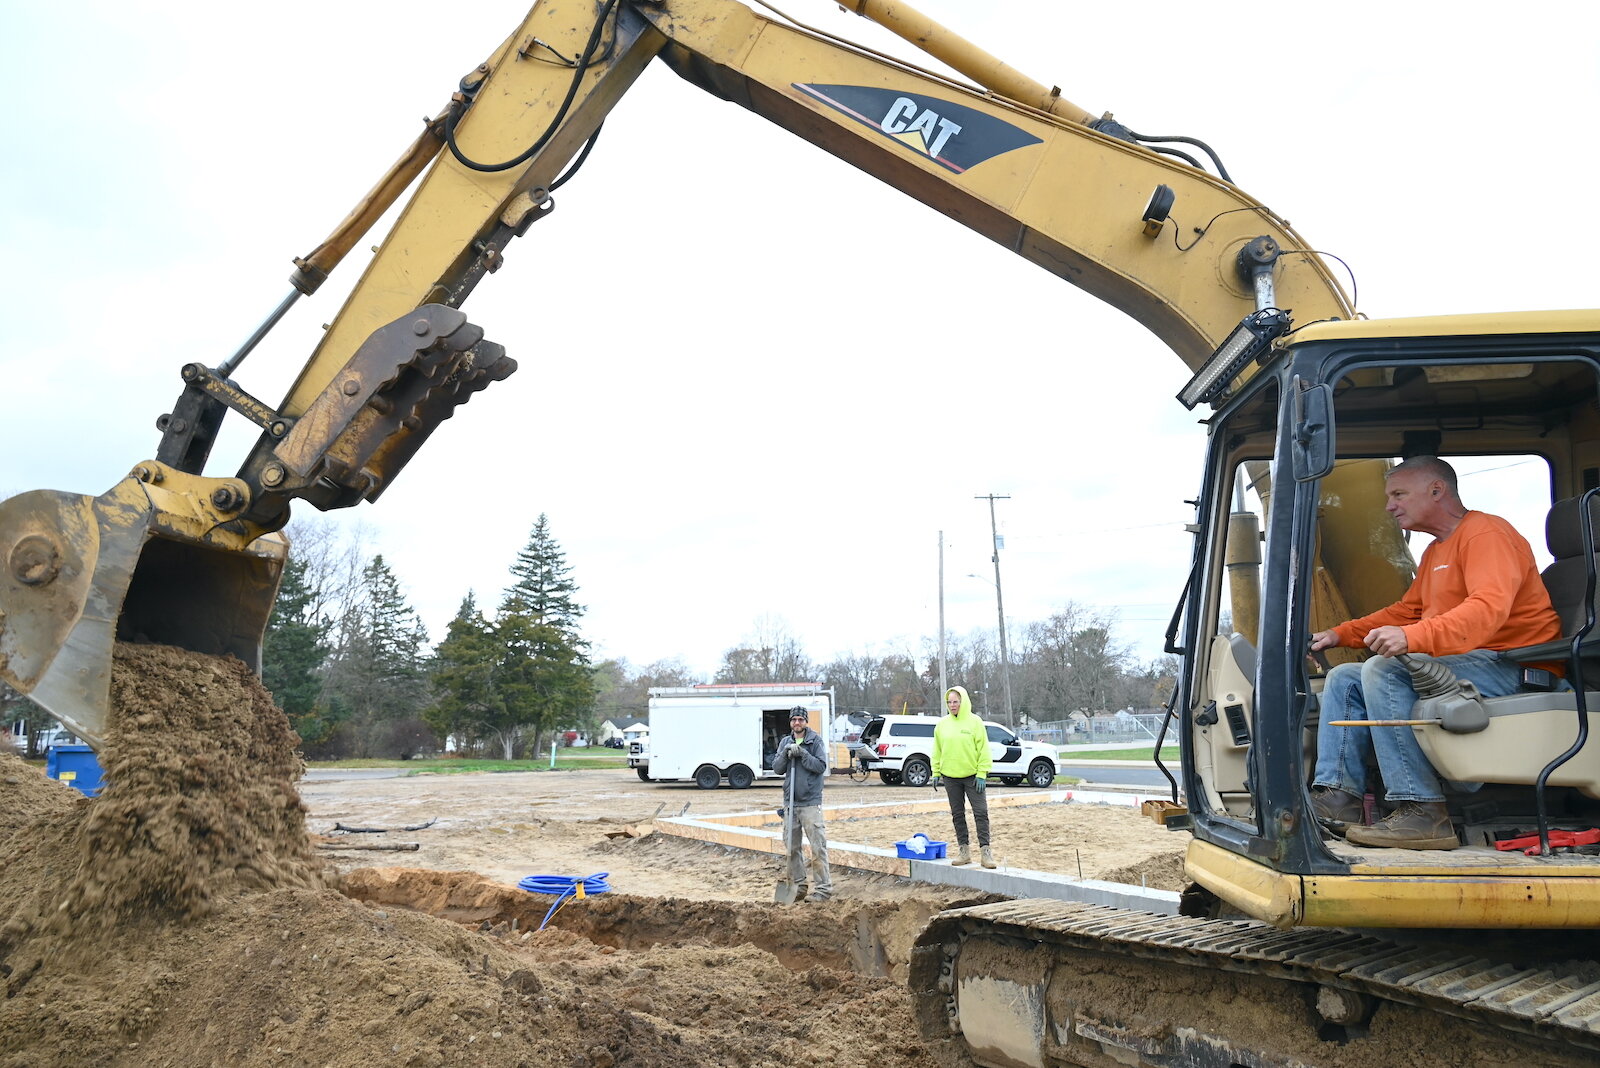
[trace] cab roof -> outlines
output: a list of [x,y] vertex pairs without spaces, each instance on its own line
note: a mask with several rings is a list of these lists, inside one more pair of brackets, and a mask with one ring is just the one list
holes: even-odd
[[1331,320],[1310,323],[1289,335],[1289,343],[1406,337],[1433,337],[1557,333],[1600,333],[1600,309],[1507,312],[1381,319]]

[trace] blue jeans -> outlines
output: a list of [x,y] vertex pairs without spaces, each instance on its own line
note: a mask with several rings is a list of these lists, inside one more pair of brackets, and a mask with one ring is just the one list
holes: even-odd
[[[1394,658],[1373,657],[1362,663],[1338,665],[1330,671],[1321,696],[1317,759],[1312,785],[1335,788],[1360,797],[1366,792],[1366,757],[1375,753],[1389,801],[1440,802],[1444,799],[1437,775],[1422,750],[1411,727],[1334,727],[1329,724],[1336,720],[1410,720],[1417,697],[1408,671]],[[1437,658],[1462,680],[1472,682],[1483,697],[1496,697],[1518,692],[1521,686],[1521,665],[1487,649]]]

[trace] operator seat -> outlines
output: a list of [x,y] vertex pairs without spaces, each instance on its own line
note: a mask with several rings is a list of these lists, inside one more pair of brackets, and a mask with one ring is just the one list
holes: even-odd
[[[1589,562],[1584,559],[1582,530],[1581,496],[1556,502],[1551,508],[1546,518],[1546,543],[1554,561],[1541,573],[1553,606],[1562,624],[1562,640],[1537,647],[1541,651],[1550,648],[1555,655],[1530,657],[1518,649],[1516,659],[1523,662],[1541,659],[1563,659],[1570,654],[1570,640],[1585,624],[1590,607],[1586,600]],[[1587,637],[1582,651],[1586,684],[1600,683],[1600,625]],[[1600,495],[1590,501],[1590,516],[1596,535],[1600,538]],[[1595,564],[1600,567],[1600,553],[1596,553]],[[1596,598],[1600,601],[1600,587]]]

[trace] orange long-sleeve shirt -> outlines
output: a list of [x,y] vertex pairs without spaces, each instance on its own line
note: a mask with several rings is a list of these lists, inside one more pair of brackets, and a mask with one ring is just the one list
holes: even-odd
[[1369,632],[1381,626],[1401,626],[1410,651],[1438,656],[1460,654],[1479,649],[1502,650],[1537,644],[1561,638],[1561,625],[1540,577],[1528,542],[1504,518],[1471,510],[1447,537],[1435,540],[1424,550],[1415,579],[1401,600],[1377,612],[1333,628],[1341,646],[1360,647]]

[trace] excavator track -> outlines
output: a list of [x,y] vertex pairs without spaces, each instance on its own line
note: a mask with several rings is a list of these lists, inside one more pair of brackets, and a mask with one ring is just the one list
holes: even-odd
[[1411,944],[1370,932],[1315,928],[1284,930],[1252,920],[1206,920],[1047,900],[1019,900],[943,912],[932,920],[914,946],[910,977],[920,1031],[949,1065],[1019,1066],[1104,1065],[1210,1068],[1417,1063],[1416,1056],[1439,1058],[1446,1043],[1465,1043],[1473,1062],[1589,1066],[1600,1060],[1600,964],[1590,960],[1522,965],[1490,960],[1468,941],[1450,945]]

